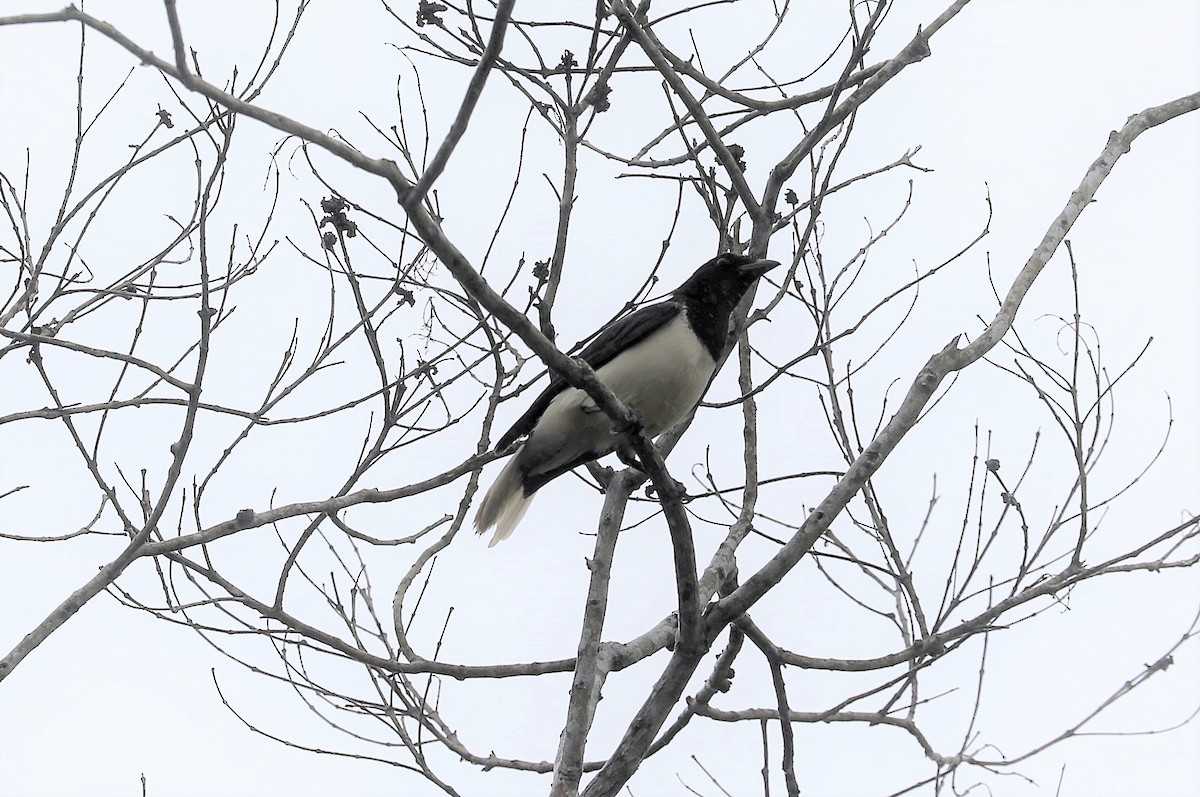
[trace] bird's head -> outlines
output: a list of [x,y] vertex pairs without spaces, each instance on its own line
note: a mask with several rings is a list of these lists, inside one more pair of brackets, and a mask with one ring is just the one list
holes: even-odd
[[731,253],[726,253],[717,256],[704,264],[674,292],[676,297],[686,300],[689,304],[705,306],[719,315],[728,315],[758,277],[779,265],[778,261],[754,258]]

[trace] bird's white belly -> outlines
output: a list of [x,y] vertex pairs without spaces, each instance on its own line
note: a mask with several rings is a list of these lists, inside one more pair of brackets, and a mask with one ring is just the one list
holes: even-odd
[[[643,420],[648,436],[656,436],[675,424],[699,401],[713,373],[716,363],[688,326],[683,313],[621,356],[600,368],[596,374],[623,402],[637,410]],[[585,410],[597,410],[589,399],[582,404]]]
[[[679,421],[699,401],[715,369],[715,361],[689,328],[683,313],[596,371],[598,378],[626,404],[638,412],[648,435],[652,437],[662,433]],[[541,450],[535,459],[541,463],[539,470],[548,471],[589,451],[599,455],[611,451],[613,446],[610,420],[583,391],[569,387],[553,399],[531,433],[527,446]]]

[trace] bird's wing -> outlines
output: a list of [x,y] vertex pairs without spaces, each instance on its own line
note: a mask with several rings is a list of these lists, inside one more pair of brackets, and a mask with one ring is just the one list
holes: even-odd
[[[634,312],[609,324],[577,356],[594,369],[598,369],[609,362],[621,352],[637,344],[678,315],[685,308],[677,302],[668,301],[640,308]],[[552,373],[550,383],[533,401],[527,410],[498,441],[497,448],[503,448],[531,431],[549,404],[568,385],[561,377]]]
[[640,342],[673,319],[684,309],[681,303],[667,301],[643,307],[628,315],[615,321],[601,330],[594,340],[586,346],[578,356],[594,369],[598,369],[612,360],[616,355]]

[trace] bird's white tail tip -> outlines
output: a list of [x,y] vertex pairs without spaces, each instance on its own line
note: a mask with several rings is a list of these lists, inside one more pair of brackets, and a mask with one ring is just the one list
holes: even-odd
[[511,535],[523,517],[532,501],[533,496],[524,494],[520,469],[517,465],[520,454],[519,450],[506,465],[484,497],[475,516],[474,525],[478,534],[482,534],[494,526],[496,531],[489,543],[490,548]]

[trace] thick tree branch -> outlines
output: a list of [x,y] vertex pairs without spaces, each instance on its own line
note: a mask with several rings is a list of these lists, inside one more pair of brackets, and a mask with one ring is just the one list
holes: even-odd
[[910,430],[944,378],[976,361],[993,348],[1010,329],[1020,305],[1032,284],[1121,156],[1128,151],[1133,140],[1148,129],[1200,107],[1200,92],[1138,113],[1118,132],[1114,132],[1101,155],[1088,171],[1065,208],[1050,226],[1048,232],[1012,284],[1000,310],[979,339],[960,349],[956,338],[928,361],[915,380],[895,415],[850,467],[832,491],[806,519],[801,529],[767,564],[745,581],[735,592],[712,607],[706,615],[707,633],[711,635],[745,612],[785,575],[811,547]]

